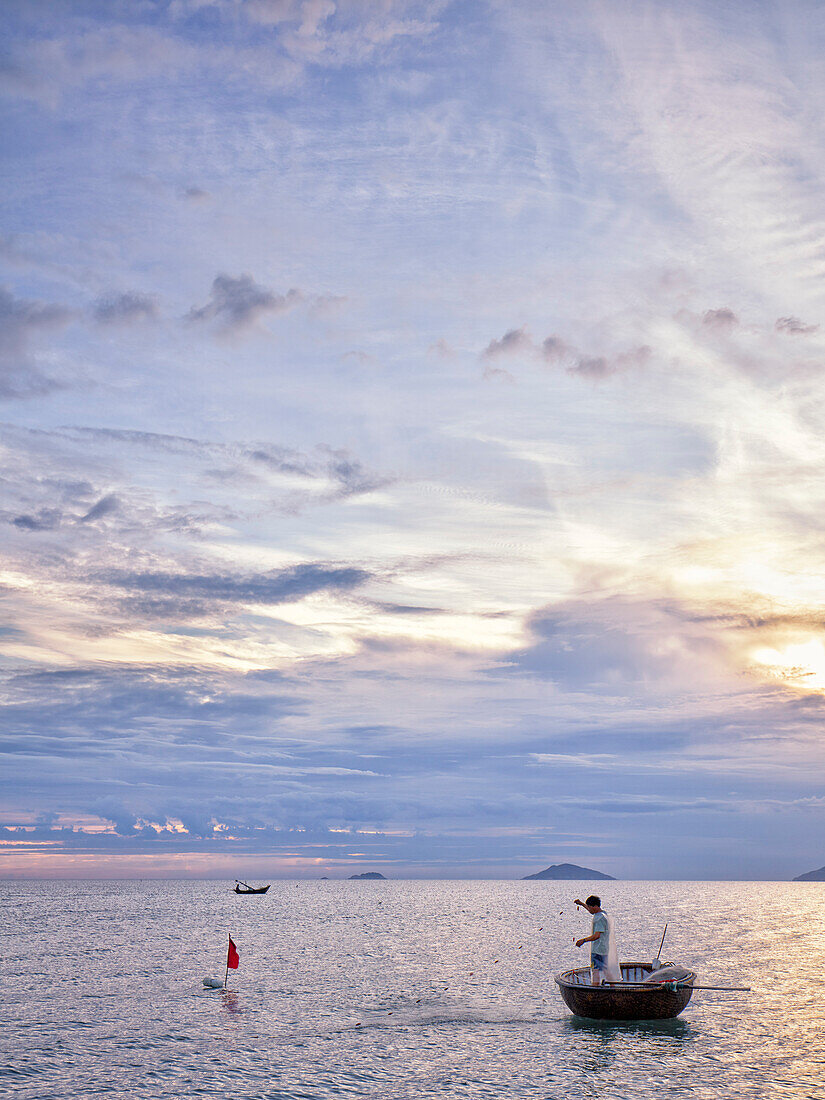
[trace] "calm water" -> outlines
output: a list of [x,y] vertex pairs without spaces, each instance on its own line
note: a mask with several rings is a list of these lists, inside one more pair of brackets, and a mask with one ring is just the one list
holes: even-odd
[[[601,1025],[575,1019],[554,992],[552,973],[586,958],[571,939],[588,931],[588,918],[575,913],[570,900],[591,884],[523,882],[351,882],[275,883],[266,897],[238,898],[227,882],[134,881],[109,883],[1,883],[4,1005],[0,1094],[23,1098],[231,1096],[235,1098],[422,1097],[662,1098],[825,1097],[825,904],[825,884],[604,883],[601,896],[617,920],[622,958],[651,958],[666,920],[670,922],[664,956],[694,967],[705,984],[752,984],[753,994],[697,993],[681,1018],[665,1023]],[[230,980],[234,995],[203,990],[203,976],[222,976],[229,929],[241,953],[241,968]]]

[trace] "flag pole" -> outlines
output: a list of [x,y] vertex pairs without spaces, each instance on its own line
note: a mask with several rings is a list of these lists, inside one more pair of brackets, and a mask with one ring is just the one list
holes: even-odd
[[224,985],[224,989],[226,989],[228,976],[228,967],[229,953],[231,942],[231,933],[228,933],[227,957],[226,964]]

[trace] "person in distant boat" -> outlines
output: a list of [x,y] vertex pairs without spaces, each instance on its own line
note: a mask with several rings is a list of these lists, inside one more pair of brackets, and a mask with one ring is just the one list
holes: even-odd
[[593,917],[591,935],[576,940],[576,947],[580,947],[589,942],[591,943],[591,984],[600,985],[607,967],[607,959],[609,947],[609,925],[607,917],[601,908],[601,902],[599,897],[591,894],[584,902],[575,898],[575,905],[585,908]]

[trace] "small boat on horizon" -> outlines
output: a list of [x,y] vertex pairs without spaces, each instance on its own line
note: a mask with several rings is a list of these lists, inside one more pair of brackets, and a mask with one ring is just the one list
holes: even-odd
[[270,883],[262,887],[253,887],[241,880],[235,880],[234,892],[237,894],[247,895],[256,894],[266,894],[270,887]]
[[567,1006],[576,1016],[601,1020],[638,1020],[673,1019],[679,1015],[691,1000],[696,976],[695,972],[669,963],[655,969],[650,963],[625,962],[620,964],[623,982],[605,982],[600,985],[591,985],[591,967],[571,969],[555,975],[555,981]]

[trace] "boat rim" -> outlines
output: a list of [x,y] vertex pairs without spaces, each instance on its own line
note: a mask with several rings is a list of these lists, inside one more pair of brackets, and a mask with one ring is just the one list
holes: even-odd
[[[573,968],[554,974],[554,980],[557,985],[590,993],[619,992],[625,994],[635,994],[653,991],[660,992],[663,988],[672,987],[674,983],[673,979],[665,980],[659,983],[627,984],[623,982],[606,982],[599,985],[589,985],[568,980],[569,975],[585,973],[591,971],[591,966]],[[692,986],[696,978],[696,973],[685,966],[687,973],[685,977],[677,980],[676,984],[680,987]],[[650,969],[650,962],[629,961],[620,963],[620,970],[636,968]],[[666,965],[675,965],[670,962]]]

